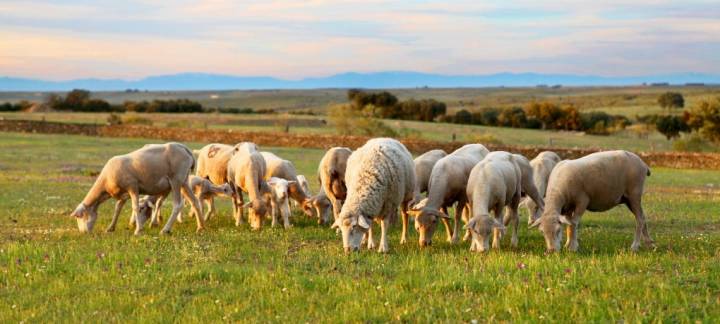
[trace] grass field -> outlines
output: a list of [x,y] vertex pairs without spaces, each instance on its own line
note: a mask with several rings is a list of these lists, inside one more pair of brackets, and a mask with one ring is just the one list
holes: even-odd
[[[638,135],[628,130],[619,132],[609,136],[588,135],[580,132],[566,132],[467,125],[390,120],[385,120],[386,124],[403,135],[438,141],[451,141],[454,133],[457,141],[474,141],[484,136],[491,135],[498,141],[510,145],[523,145],[568,147],[616,149],[624,149],[636,151],[672,151],[672,143],[659,133],[655,132],[650,133],[647,138],[639,138]],[[284,132],[284,121],[290,122],[290,133],[336,134],[335,128],[327,123],[326,116],[272,115],[191,114],[190,114],[136,114],[140,117],[150,119],[154,126],[165,127],[164,126],[221,129],[229,129],[247,131]],[[0,118],[11,119],[40,120],[64,122],[103,124],[107,119],[108,113],[11,113],[0,113]],[[705,150],[716,151],[720,149],[716,146],[706,145]]]
[[[263,322],[382,322],[393,321],[418,322],[444,321],[579,322],[714,322],[720,314],[720,171],[656,169],[648,180],[644,204],[656,248],[633,253],[629,250],[634,230],[634,217],[621,206],[603,214],[587,213],[580,228],[580,252],[543,256],[544,244],[539,232],[522,229],[520,247],[482,255],[470,254],[467,242],[453,247],[439,239],[434,247],[421,251],[415,243],[418,235],[411,229],[411,244],[399,246],[399,225],[391,230],[391,253],[386,255],[365,251],[349,256],[343,254],[339,237],[296,213],[292,230],[264,228],[260,233],[231,225],[228,202],[220,203],[219,217],[211,220],[205,233],[196,234],[192,223],[175,224],[172,236],[161,237],[155,228],[136,238],[124,225],[129,216],[129,207],[124,211],[118,231],[109,234],[102,231],[109,222],[111,206],[108,202],[101,209],[95,234],[81,235],[69,213],[79,203],[94,179],[90,176],[112,155],[128,152],[146,143],[140,139],[102,139],[78,136],[55,136],[0,133],[0,313],[0,322],[71,322],[88,321],[191,322],[224,321]],[[279,148],[265,148],[293,161],[301,172],[312,178],[323,151]],[[202,144],[187,143],[195,149]]]

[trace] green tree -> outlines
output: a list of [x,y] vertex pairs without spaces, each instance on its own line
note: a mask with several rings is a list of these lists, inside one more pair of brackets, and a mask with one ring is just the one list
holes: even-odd
[[662,116],[657,119],[656,124],[656,129],[665,136],[669,140],[680,137],[680,132],[690,132],[690,128],[682,117],[678,116]]
[[464,109],[459,111],[455,114],[454,122],[458,124],[472,124],[472,114],[468,111]]
[[684,114],[684,118],[687,125],[692,129],[697,131],[704,138],[715,143],[720,143],[720,97],[716,97],[711,99],[701,101]]
[[665,92],[658,97],[658,104],[664,109],[683,108],[685,104],[684,102],[684,98],[681,93],[675,92]]
[[67,108],[71,110],[82,110],[82,106],[90,99],[90,91],[81,89],[74,89],[68,93],[65,97],[64,102]]

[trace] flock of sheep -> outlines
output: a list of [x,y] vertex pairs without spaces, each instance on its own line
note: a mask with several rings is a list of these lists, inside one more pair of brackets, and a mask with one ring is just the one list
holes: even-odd
[[[114,231],[121,209],[129,198],[132,204],[131,226],[135,226],[135,234],[140,234],[147,220],[153,226],[159,225],[162,202],[172,193],[173,210],[160,233],[169,233],[175,220],[182,221],[183,200],[189,201],[199,231],[204,229],[206,221],[215,214],[214,197],[221,196],[231,197],[235,223],[239,227],[246,219],[253,229],[260,229],[264,218],[270,217],[274,228],[281,220],[285,229],[290,227],[290,198],[309,216],[318,218],[320,224],[332,224],[341,234],[345,251],[357,251],[365,240],[369,250],[376,248],[372,227],[372,221],[380,223],[379,252],[388,252],[387,230],[396,218],[399,206],[402,218],[401,244],[406,242],[409,217],[413,216],[421,247],[430,245],[439,221],[444,225],[448,242],[460,242],[461,221],[465,222],[463,240],[471,239],[470,250],[480,252],[488,251],[491,237],[493,248],[498,248],[507,226],[512,229],[511,246],[518,245],[519,206],[522,198],[530,213],[528,225],[541,229],[549,252],[559,251],[561,243],[563,225],[567,232],[566,249],[574,251],[578,248],[577,227],[584,211],[604,211],[624,203],[636,217],[636,229],[632,249],[636,250],[643,244],[654,244],[648,233],[641,202],[645,178],[651,174],[648,166],[635,154],[625,151],[598,152],[578,159],[562,161],[554,152],[542,152],[531,161],[521,155],[501,151],[489,152],[482,144],[468,144],[448,154],[441,150],[433,150],[414,159],[403,144],[391,138],[376,138],[354,151],[338,147],[328,150],[320,162],[318,172],[321,190],[312,197],[305,177],[298,174],[293,164],[269,152],[261,152],[255,143],[245,142],[236,145],[210,144],[195,152],[180,143],[149,144],[129,154],[112,157],[105,165],[91,189],[72,214],[76,219],[80,231],[91,232],[96,221],[98,205],[111,197],[117,200],[112,221],[106,231]],[[452,225],[448,210],[454,204],[456,209]],[[202,202],[207,204],[207,212],[203,215]],[[197,174],[189,175],[194,168]],[[249,196],[246,203],[243,194]]]

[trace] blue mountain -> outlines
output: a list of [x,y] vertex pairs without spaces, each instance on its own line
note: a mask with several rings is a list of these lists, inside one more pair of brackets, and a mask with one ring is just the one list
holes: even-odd
[[645,83],[659,83],[680,84],[691,83],[720,84],[720,75],[693,73],[682,73],[659,75],[623,77],[608,77],[589,75],[527,73],[502,73],[482,75],[448,75],[400,71],[389,71],[385,72],[365,73],[348,72],[325,77],[306,78],[299,80],[290,80],[261,76],[239,76],[198,73],[185,73],[169,75],[152,76],[137,80],[105,79],[81,79],[62,81],[53,81],[7,77],[0,77],[0,91],[65,91],[77,88],[87,89],[93,91],[113,91],[129,89],[135,89],[156,91],[163,90],[173,91],[190,90],[241,90],[264,89],[303,89],[326,88],[378,88],[453,87],[515,87],[559,84],[565,86],[608,86],[639,85]]

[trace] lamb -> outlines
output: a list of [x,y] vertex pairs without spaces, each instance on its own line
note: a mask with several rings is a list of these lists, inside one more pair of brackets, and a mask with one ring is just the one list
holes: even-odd
[[[198,164],[196,172],[196,176],[210,180],[214,185],[222,185],[229,182],[227,175],[228,163],[235,154],[244,154],[246,155],[259,150],[256,144],[249,142],[241,142],[233,146],[224,144],[213,143],[205,146],[196,152],[198,156]],[[241,222],[242,220],[243,209],[237,209],[238,205],[233,202],[233,213],[237,224],[238,216]],[[214,204],[214,198],[210,198],[211,204]],[[235,194],[231,198],[236,199]]]
[[531,165],[529,160],[524,156],[519,154],[514,154],[515,160],[519,167],[521,171],[522,175],[522,196],[526,196],[530,198],[528,199],[533,202],[535,206],[538,206],[538,209],[542,210],[544,206],[543,197],[539,192],[535,184],[534,179],[534,171]]
[[169,233],[176,218],[182,207],[182,196],[188,199],[196,213],[197,228],[198,232],[204,229],[204,223],[201,214],[202,207],[192,193],[187,181],[188,175],[195,165],[195,159],[189,148],[179,143],[168,143],[166,144],[149,144],[128,154],[113,157],[106,163],[92,187],[83,200],[71,214],[76,218],[79,230],[83,232],[91,232],[97,218],[97,210],[99,205],[111,197],[122,201],[125,195],[129,196],[133,207],[133,216],[136,221],[135,235],[139,235],[147,218],[140,213],[140,203],[139,195],[144,194],[158,196],[167,195],[169,191],[173,193],[173,212],[161,232],[165,234]]
[[403,217],[406,218],[408,204],[412,198],[415,185],[415,175],[412,157],[404,145],[396,140],[388,138],[376,138],[368,141],[348,158],[345,178],[347,186],[347,195],[338,218],[333,226],[341,229],[344,251],[358,251],[363,237],[367,233],[368,249],[374,249],[371,226],[372,220],[379,221],[381,226],[381,237],[378,251],[382,253],[388,252],[387,231],[391,222],[397,215],[398,206],[401,205]]
[[[221,196],[232,198],[234,193],[230,185],[227,183],[220,185],[213,184],[210,180],[193,175],[189,175],[188,182],[195,196],[201,202],[205,202],[208,209],[204,217],[204,221],[208,221],[211,216],[215,215],[215,210],[214,197]],[[161,207],[166,197],[159,197],[155,203],[156,207],[152,215],[152,219],[151,226],[155,225],[160,219]],[[177,222],[182,222],[182,213],[180,213],[177,218]]]
[[[267,166],[264,178],[266,181],[273,177],[284,179],[288,181],[288,195],[301,206],[303,206],[303,210],[306,214],[311,215],[311,211],[304,208],[305,204],[309,197],[301,186],[297,178],[297,171],[292,162],[285,160],[270,152],[261,152]],[[289,218],[289,206],[286,208],[282,208],[281,211],[287,211],[287,215],[283,215],[283,218]]]
[[[467,186],[467,198],[472,217],[466,227],[470,230],[472,238],[470,251],[484,252],[489,249],[489,240],[492,231],[493,237],[492,248],[499,248],[501,236],[505,229],[504,224],[500,222],[504,208],[508,207],[511,215],[508,219],[513,222],[514,231],[511,241],[512,246],[516,247],[518,243],[517,232],[518,228],[518,209],[522,188],[522,172],[516,160],[518,156],[505,152],[498,151],[490,153],[472,169]],[[494,218],[490,217],[490,211],[494,211]]]
[[289,181],[285,179],[275,177],[271,177],[267,182],[271,189],[271,218],[272,220],[271,227],[277,227],[278,215],[282,216],[284,228],[288,230],[291,226],[289,222],[289,218],[290,212],[288,198],[289,186],[297,182],[294,181]]
[[343,202],[346,198],[347,189],[346,186],[346,173],[347,161],[352,152],[349,148],[341,147],[333,147],[327,151],[321,160],[318,167],[318,173],[319,179],[322,189],[332,204],[333,212],[333,218],[337,220]]
[[[232,156],[227,166],[227,179],[236,194],[233,196],[234,216],[237,227],[242,223],[242,216],[241,212],[243,207],[250,206],[248,221],[252,229],[259,230],[262,223],[262,218],[266,215],[267,211],[268,202],[271,190],[264,178],[266,171],[265,161],[259,152],[250,152],[249,154],[237,153]],[[247,192],[249,197],[249,202],[243,206],[243,192]]]
[[[154,201],[155,197],[151,196],[144,196],[140,198],[139,205],[139,213],[142,219],[147,219],[151,218],[155,205]],[[115,207],[111,222],[109,226],[107,227],[106,232],[110,233],[115,231],[116,225],[120,214],[125,204],[129,198],[129,195],[124,195],[123,198],[116,201]],[[131,228],[136,224],[136,218],[131,216],[129,226]],[[158,225],[157,221],[155,221],[155,225]]]
[[561,226],[566,225],[567,240],[565,246],[569,251],[576,251],[579,246],[577,239],[577,227],[583,214],[587,210],[598,212],[606,211],[620,204],[625,204],[636,217],[636,227],[632,250],[637,251],[642,243],[653,246],[654,242],[649,236],[641,201],[646,177],[650,175],[650,169],[638,156],[631,152],[619,150],[594,153],[578,159],[560,161],[550,174],[545,202],[545,209],[540,218],[533,223],[531,227],[538,226],[544,236],[548,253],[559,251],[562,237]]
[[[466,189],[468,177],[473,167],[490,152],[482,144],[468,144],[458,149],[437,161],[431,172],[428,184],[428,197],[412,207],[410,214],[415,217],[415,227],[419,234],[419,243],[420,247],[431,245],[433,235],[439,219],[444,223],[449,243],[455,243],[459,242],[460,219],[463,214],[467,200]],[[446,210],[457,202],[454,227],[451,232]],[[405,241],[407,233],[403,232],[401,241]],[[404,218],[403,223],[408,222]]]
[[[540,197],[545,197],[548,179],[552,170],[561,159],[557,154],[551,151],[545,151],[538,154],[534,159],[529,162],[533,170],[533,181],[539,193]],[[528,225],[530,225],[539,218],[543,210],[530,199],[527,198],[520,203],[527,208],[530,216],[528,219]]]
[[444,150],[435,149],[427,152],[414,159],[414,163],[416,179],[416,185],[414,191],[414,195],[413,202],[418,202],[422,199],[421,194],[428,191],[428,184],[432,170],[437,161],[448,155]]
[[318,218],[318,224],[324,224],[331,223],[333,217],[332,212],[332,204],[330,200],[327,196],[324,190],[321,188],[317,195],[310,197],[306,204],[310,208],[314,211],[315,214]]

